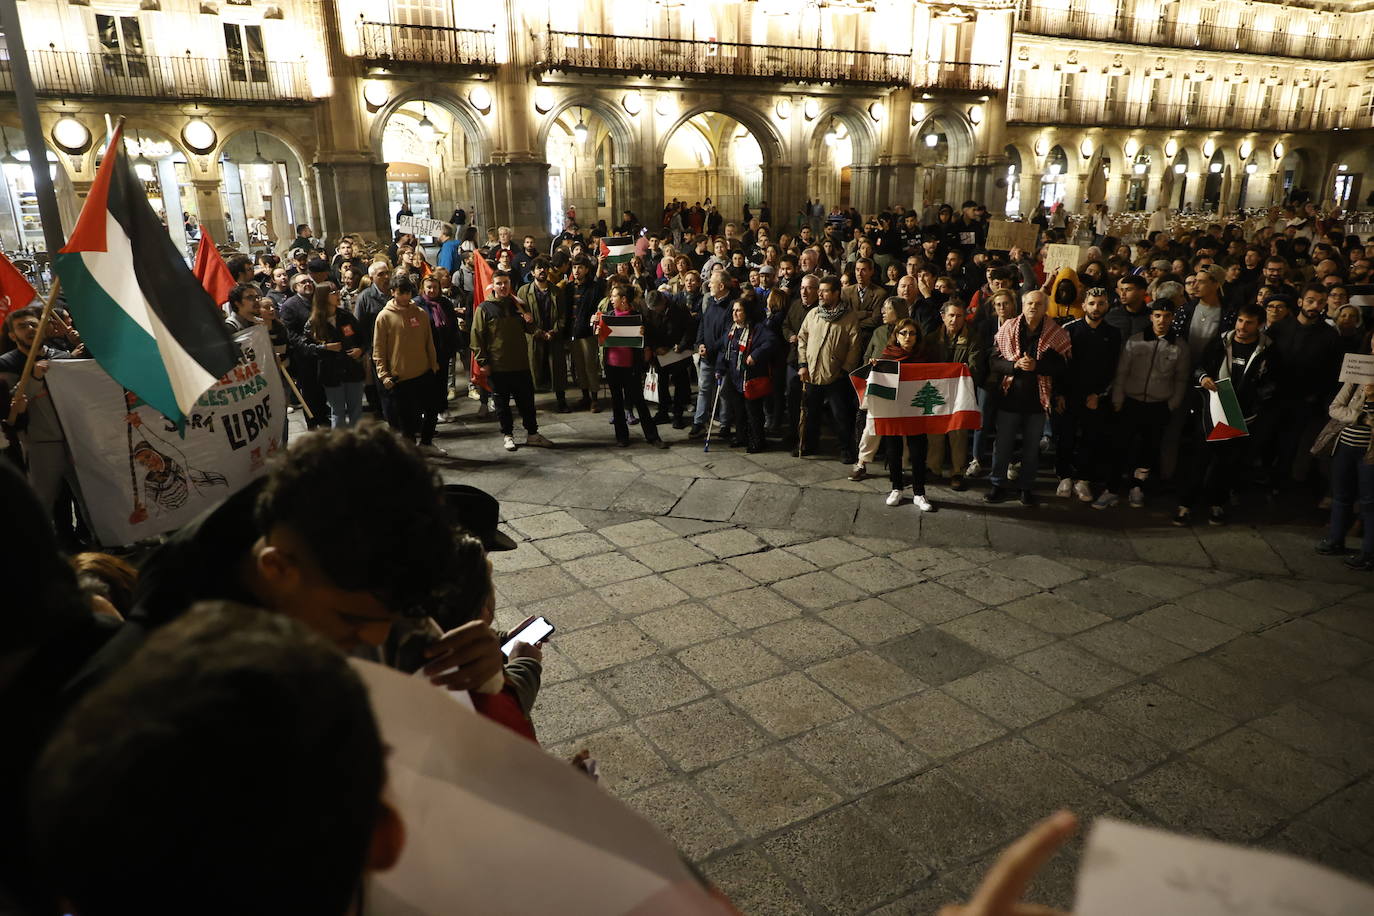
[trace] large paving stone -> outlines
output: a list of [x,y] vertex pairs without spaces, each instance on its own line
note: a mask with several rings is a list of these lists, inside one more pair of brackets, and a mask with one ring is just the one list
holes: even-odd
[[798,759],[819,773],[836,792],[845,797],[853,797],[916,772],[928,764],[925,757],[861,716],[855,715],[840,721],[825,725],[792,739],[787,746]]
[[675,516],[696,519],[723,521],[730,519],[749,488],[750,484],[735,481],[714,479],[696,479],[670,512]]
[[746,834],[755,836],[772,831],[812,815],[838,802],[840,797],[779,746],[756,753],[742,755],[703,772],[697,776],[697,782]]

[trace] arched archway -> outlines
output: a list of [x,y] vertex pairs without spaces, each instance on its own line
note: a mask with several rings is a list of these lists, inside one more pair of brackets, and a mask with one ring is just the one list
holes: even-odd
[[1207,160],[1206,173],[1203,179],[1203,186],[1201,203],[1204,209],[1215,209],[1219,211],[1225,209],[1225,202],[1224,197],[1229,196],[1226,186],[1226,173],[1227,165],[1226,158],[1221,149],[1217,148]]
[[1123,208],[1130,211],[1143,211],[1149,208],[1151,184],[1159,179],[1165,164],[1160,150],[1152,144],[1145,144],[1136,149],[1135,153],[1124,166],[1126,173],[1126,192]]
[[806,180],[807,197],[833,206],[856,207],[867,212],[877,207],[871,184],[871,173],[866,171],[877,159],[879,141],[871,117],[851,105],[840,103],[821,111],[810,125],[810,135],[807,142],[808,168]]
[[1312,152],[1304,148],[1295,148],[1287,150],[1278,167],[1279,181],[1282,197],[1286,200],[1296,200],[1315,195],[1319,192],[1312,185],[1320,178],[1316,174],[1315,164],[1316,158]]
[[[783,141],[765,118],[750,109],[735,104],[725,105],[697,105],[684,109],[660,135],[655,161],[663,164],[663,200],[668,206],[675,198],[688,206],[697,200],[704,204],[708,197],[726,222],[742,220],[746,204],[756,214],[763,201],[773,200],[773,166],[783,159]],[[691,174],[691,148],[671,150],[675,145],[683,144],[683,129],[697,131],[711,140],[714,158],[711,166]],[[673,168],[674,161],[687,168],[686,172]],[[689,144],[697,143],[690,132],[685,135]]]
[[1066,193],[1066,174],[1069,167],[1069,157],[1062,146],[1056,145],[1049,150],[1046,157],[1044,170],[1041,179],[1039,202],[1048,207],[1063,201]]
[[973,162],[974,148],[971,124],[961,115],[953,110],[941,108],[929,113],[912,132],[911,139],[912,154],[917,163],[917,183],[920,188],[924,209],[946,202],[951,202],[957,206],[963,198],[971,196],[974,190],[971,184],[972,177],[965,168]]
[[1009,144],[1003,149],[1007,162],[1005,177],[1007,191],[1005,209],[1006,215],[1011,218],[1019,218],[1022,214],[1022,205],[1020,185],[1020,180],[1023,173],[1025,160],[1015,144]]
[[221,163],[221,193],[232,240],[248,250],[267,248],[279,253],[295,236],[295,226],[302,223],[315,225],[309,175],[305,163],[292,142],[271,130],[240,129],[223,138],[219,151]]
[[617,223],[617,210],[634,209],[633,201],[620,200],[612,172],[614,164],[632,161],[633,135],[631,126],[614,104],[598,97],[566,99],[547,114],[540,126],[537,140],[549,166],[550,231],[555,234],[573,222],[586,229],[604,219],[610,227]]

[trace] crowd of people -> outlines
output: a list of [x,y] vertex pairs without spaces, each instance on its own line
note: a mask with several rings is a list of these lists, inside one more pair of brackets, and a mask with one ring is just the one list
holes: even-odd
[[[85,357],[79,331],[61,309],[46,328],[33,306],[9,314],[0,361],[0,416],[7,439],[0,489],[16,538],[5,556],[12,619],[0,640],[0,705],[11,730],[2,751],[0,901],[21,913],[352,912],[365,874],[395,863],[405,832],[387,798],[384,753],[365,693],[339,653],[360,655],[472,696],[476,712],[533,741],[542,650],[496,632],[490,552],[516,546],[500,529],[496,500],[470,486],[442,485],[428,459],[445,457],[433,438],[471,393],[477,419],[495,417],[505,450],[515,451],[514,412],[520,413],[525,446],[552,447],[537,426],[541,389],[560,413],[610,409],[615,444],[630,447],[633,426],[658,449],[667,430],[756,452],[780,445],[801,457],[830,454],[858,481],[885,455],[891,505],[934,511],[929,486],[961,491],[987,475],[985,502],[1036,505],[1040,468],[1053,466],[1054,495],[1105,510],[1175,496],[1172,522],[1224,524],[1238,493],[1301,488],[1332,510],[1319,553],[1345,556],[1352,529],[1362,538],[1346,565],[1374,570],[1374,384],[1338,381],[1344,354],[1371,352],[1374,247],[1314,212],[1277,211],[1246,226],[1217,224],[1086,247],[1081,264],[1046,275],[1042,251],[988,251],[988,212],[972,201],[923,214],[898,207],[854,226],[851,216],[775,235],[762,217],[722,222],[718,236],[671,228],[640,233],[628,258],[604,254],[596,238],[565,230],[547,251],[498,227],[485,246],[446,226],[433,264],[416,238],[402,234],[374,253],[359,238],[340,239],[330,257],[303,225],[287,256],[232,257],[224,322],[232,332],[265,325],[314,433],[297,438],[264,475],[130,564],[105,554],[63,555],[51,522],[80,490],[42,377],[53,360]],[[876,436],[850,375],[879,361],[964,364],[976,387],[982,427],[936,435]],[[1008,908],[1047,853],[1073,830],[1072,817],[1058,816],[1019,844],[1021,886],[997,891]],[[1209,397],[1219,386],[1234,392],[1235,410],[1218,416]],[[33,379],[23,395],[10,388],[36,348]],[[1242,422],[1249,435],[1213,438],[1207,431]],[[280,868],[299,849],[311,849],[309,867]],[[195,803],[212,786],[214,805]]]

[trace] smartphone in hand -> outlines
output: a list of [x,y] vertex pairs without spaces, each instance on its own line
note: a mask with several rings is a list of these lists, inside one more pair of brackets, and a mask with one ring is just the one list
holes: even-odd
[[536,645],[543,642],[555,632],[555,627],[543,617],[539,616],[529,621],[516,630],[509,634],[508,639],[502,647],[503,654],[508,658],[518,643]]

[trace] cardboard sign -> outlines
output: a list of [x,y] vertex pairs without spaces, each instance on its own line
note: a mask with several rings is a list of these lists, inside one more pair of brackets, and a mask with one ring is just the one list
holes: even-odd
[[985,248],[989,251],[1008,251],[1014,247],[1020,248],[1032,254],[1035,250],[1040,227],[1034,223],[1003,220],[991,220],[989,224]]
[[1046,277],[1054,277],[1064,266],[1076,271],[1086,258],[1087,247],[1071,244],[1052,244],[1046,246],[1046,254],[1044,260],[1044,268]]
[[410,216],[411,217],[401,217],[398,221],[398,227],[401,231],[420,236],[438,237],[444,225],[444,221],[427,218]]
[[1359,384],[1369,384],[1374,383],[1374,355],[1357,354],[1353,353],[1345,355],[1339,377],[1339,381],[1344,383],[1351,382]]

